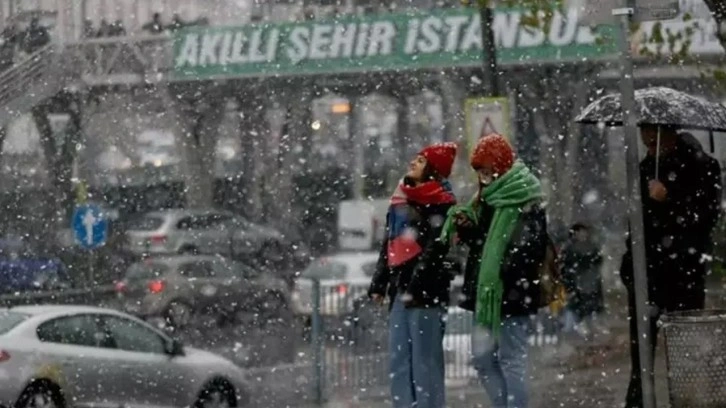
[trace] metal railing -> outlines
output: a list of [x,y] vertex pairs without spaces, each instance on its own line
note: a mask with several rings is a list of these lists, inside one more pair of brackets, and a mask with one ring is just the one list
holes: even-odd
[[[388,321],[389,309],[387,302],[382,305],[373,304],[367,297],[368,284],[326,284],[313,281],[310,294],[312,330],[310,343],[313,348],[311,366],[313,378],[313,398],[319,401],[332,393],[351,393],[359,396],[368,392],[387,390],[389,379]],[[447,386],[466,386],[477,382],[477,374],[471,363],[471,335],[473,328],[473,313],[455,306],[462,289],[454,285],[451,292],[452,306],[448,306],[443,343]],[[561,337],[559,320],[543,308],[540,314],[533,316],[528,341],[533,350],[548,350],[556,345]]]
[[168,79],[166,75],[173,67],[173,37],[166,35],[142,35],[131,36],[87,39],[69,44],[64,48],[65,58],[72,61],[78,74],[86,85],[97,86],[125,84],[127,85],[158,82]]
[[44,79],[50,68],[54,65],[56,50],[54,45],[50,44],[27,56],[0,74],[0,106],[6,105],[14,99],[29,91],[31,85],[36,84]]
[[[320,402],[331,392],[373,390],[387,387],[389,378],[388,327],[388,304],[376,305],[367,299],[367,285],[336,284],[332,285],[313,281],[310,295],[312,305],[311,309],[313,358],[312,364],[314,381],[313,397]],[[470,365],[470,337],[473,321],[472,313],[456,307],[450,307],[446,319],[446,331],[444,343],[447,382],[467,383],[476,377]],[[453,295],[458,294],[458,288],[454,288]]]

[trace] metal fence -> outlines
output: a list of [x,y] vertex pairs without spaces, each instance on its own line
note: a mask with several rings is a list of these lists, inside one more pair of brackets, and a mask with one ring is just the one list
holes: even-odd
[[[312,326],[313,364],[315,379],[314,398],[321,401],[327,393],[334,391],[338,393],[348,391],[363,392],[387,386],[389,378],[388,355],[388,303],[377,305],[368,300],[367,293],[368,286],[343,284],[329,285],[313,282],[311,297],[312,303]],[[473,376],[468,364],[469,342],[472,321],[471,313],[457,308],[451,308],[447,317],[447,328],[444,342],[445,350],[447,380],[467,381]]]
[[[388,344],[388,303],[376,306],[367,297],[368,284],[331,284],[313,282],[310,294],[312,325],[311,336],[314,382],[313,399],[323,400],[330,392],[359,395],[387,388],[389,379]],[[460,386],[476,382],[476,373],[470,363],[471,335],[473,324],[473,313],[455,306],[450,306],[447,311],[444,341],[446,380],[447,386]],[[557,344],[560,336],[560,323],[544,311],[533,318],[529,340],[532,347],[544,347]],[[460,297],[460,286],[452,288],[451,298],[454,305]]]

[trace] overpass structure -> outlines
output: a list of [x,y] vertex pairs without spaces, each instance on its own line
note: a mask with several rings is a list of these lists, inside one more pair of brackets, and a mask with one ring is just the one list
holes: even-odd
[[[43,123],[49,112],[69,112],[79,133],[87,97],[122,92],[148,93],[160,98],[174,118],[177,134],[185,136],[187,200],[202,206],[209,201],[210,172],[206,170],[213,151],[214,134],[226,99],[236,99],[249,118],[251,128],[260,127],[259,106],[267,106],[273,99],[288,105],[290,113],[289,143],[298,143],[302,149],[289,148],[292,164],[305,155],[306,142],[310,135],[310,101],[324,89],[345,96],[355,107],[357,99],[371,92],[386,94],[400,100],[427,87],[445,96],[446,110],[452,117],[448,124],[450,137],[454,139],[462,127],[462,120],[454,118],[462,109],[463,98],[477,85],[470,82],[481,64],[481,38],[479,14],[468,9],[447,9],[410,13],[347,17],[331,20],[218,27],[189,27],[170,35],[100,38],[49,45],[0,74],[0,128],[22,114],[32,112],[40,131],[50,131]],[[580,75],[592,75],[615,59],[614,28],[606,26],[591,28],[580,24],[576,10],[555,15],[548,32],[527,27],[518,10],[498,10],[495,15],[494,28],[504,80],[513,94],[537,81],[557,82],[555,76],[568,68]],[[567,88],[552,88],[565,98],[586,98],[588,92]],[[283,195],[286,180],[274,180]]]

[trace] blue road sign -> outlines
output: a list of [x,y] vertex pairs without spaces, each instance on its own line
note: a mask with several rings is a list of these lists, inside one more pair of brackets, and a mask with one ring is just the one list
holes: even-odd
[[106,218],[100,208],[94,205],[81,205],[75,209],[72,220],[72,227],[75,237],[77,243],[87,249],[94,249],[104,245],[106,241],[107,237],[108,224]]

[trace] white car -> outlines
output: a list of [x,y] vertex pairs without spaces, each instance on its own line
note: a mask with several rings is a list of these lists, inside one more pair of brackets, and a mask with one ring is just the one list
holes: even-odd
[[292,295],[293,309],[297,315],[308,316],[312,315],[312,278],[319,279],[321,288],[320,299],[320,313],[324,316],[344,316],[353,311],[353,304],[355,300],[366,294],[376,267],[379,256],[379,252],[365,252],[361,253],[342,253],[320,258],[312,262],[300,275],[295,284],[295,288]]
[[183,346],[145,323],[120,312],[95,307],[50,305],[46,306],[26,306],[0,310],[0,407],[64,408],[69,406],[114,408],[123,407],[237,407],[245,405],[249,396],[243,371],[227,360],[211,353]]
[[[293,310],[296,314],[304,316],[312,316],[312,278],[320,280],[320,314],[325,317],[332,316],[346,316],[354,312],[356,302],[367,298],[367,293],[379,259],[379,252],[355,252],[351,253],[340,253],[318,259],[312,262],[300,275],[296,281],[292,297]],[[458,294],[463,283],[463,278],[459,274],[452,279],[452,303],[458,303]],[[460,268],[460,266],[451,264],[449,268]]]

